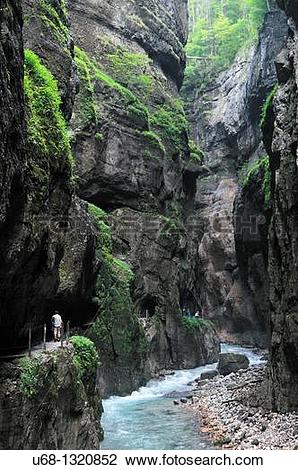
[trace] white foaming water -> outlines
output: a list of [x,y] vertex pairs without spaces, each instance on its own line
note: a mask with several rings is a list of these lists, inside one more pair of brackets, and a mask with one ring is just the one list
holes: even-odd
[[[217,364],[211,364],[190,370],[184,370],[176,371],[174,376],[168,376],[163,380],[152,380],[145,386],[125,397],[111,397],[103,402],[105,412],[101,421],[105,431],[105,439],[102,445],[103,449],[117,450],[122,449],[202,449],[211,448],[210,444],[200,432],[194,419],[188,411],[183,408],[173,406],[173,400],[164,396],[171,392],[189,392],[192,387],[188,384],[196,379],[203,372],[215,369]],[[221,352],[232,352],[245,354],[249,359],[251,365],[258,365],[263,362],[260,356],[250,349],[232,345],[222,344]]]

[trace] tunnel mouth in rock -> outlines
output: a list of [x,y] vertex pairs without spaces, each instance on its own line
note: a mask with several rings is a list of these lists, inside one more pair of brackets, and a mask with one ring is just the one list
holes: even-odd
[[55,311],[58,311],[62,318],[65,328],[69,321],[70,330],[87,330],[95,321],[98,311],[98,305],[95,299],[90,298],[88,299],[81,297],[76,297],[66,298],[58,296],[48,304],[47,308],[46,323],[49,331],[51,327],[51,318]]
[[158,304],[156,297],[149,295],[146,296],[146,297],[141,300],[140,307],[140,317],[142,318],[146,318],[148,319],[153,317],[156,313],[156,311]]

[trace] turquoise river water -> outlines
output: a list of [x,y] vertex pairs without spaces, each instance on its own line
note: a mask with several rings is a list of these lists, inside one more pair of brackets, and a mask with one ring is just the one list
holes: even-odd
[[[198,423],[189,410],[183,407],[173,405],[174,397],[168,398],[168,394],[175,395],[176,391],[178,396],[182,392],[186,394],[193,388],[188,384],[199,376],[202,372],[214,369],[217,364],[212,364],[189,370],[176,371],[174,376],[168,376],[163,380],[152,380],[145,386],[125,397],[112,397],[104,401],[103,405],[105,410],[102,420],[102,424],[105,431],[105,438],[100,448],[111,450],[135,450],[139,449],[148,450],[172,450],[211,449],[212,445],[200,431]],[[261,357],[251,350],[238,346],[222,344],[222,352],[237,352],[246,354],[252,364],[258,364],[262,362]]]

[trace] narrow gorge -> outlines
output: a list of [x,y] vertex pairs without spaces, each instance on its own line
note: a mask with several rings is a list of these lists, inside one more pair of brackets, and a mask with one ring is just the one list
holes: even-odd
[[[222,351],[247,353],[253,366],[263,367],[262,388],[269,410],[290,415],[298,410],[298,292],[296,287],[298,218],[297,195],[297,53],[298,0],[129,0],[0,0],[0,442],[0,449],[95,449],[134,444],[120,441],[116,429],[127,424],[122,418],[123,408],[134,430],[134,418],[143,420],[148,408],[143,407],[139,418],[127,397],[162,396],[167,393],[167,402],[153,402],[158,418],[163,414],[174,390],[189,392],[190,381],[214,368]],[[178,445],[170,428],[187,426],[195,433],[189,413],[178,406],[163,446]],[[52,342],[52,316],[60,313],[65,327],[61,344]],[[200,434],[190,441],[195,448],[213,448],[210,439]],[[268,364],[260,357],[269,348]],[[109,397],[117,396],[114,412]],[[187,438],[178,448],[188,448]]]

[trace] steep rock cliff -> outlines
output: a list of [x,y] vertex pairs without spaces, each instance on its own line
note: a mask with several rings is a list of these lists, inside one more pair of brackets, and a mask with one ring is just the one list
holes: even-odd
[[266,15],[257,45],[242,53],[235,61],[231,69],[223,73],[203,91],[198,93],[194,102],[188,109],[194,139],[202,149],[205,157],[196,188],[195,207],[202,235],[197,239],[198,248],[198,262],[196,267],[200,281],[197,285],[198,295],[207,307],[208,314],[216,323],[222,338],[259,345],[266,345],[268,341],[268,286],[267,263],[267,231],[270,213],[267,208],[259,208],[263,205],[262,180],[257,185],[256,199],[260,202],[251,200],[250,195],[253,188],[242,187],[243,173],[239,171],[247,161],[253,162],[265,154],[259,122],[261,110],[264,100],[276,82],[276,74],[273,59],[283,46],[287,29],[286,19],[282,11],[276,9]]
[[[28,330],[31,323],[34,342],[40,340],[42,333],[42,326],[50,317],[60,283],[62,291],[61,270],[65,278],[67,273],[61,267],[61,261],[70,244],[76,251],[71,258],[68,253],[68,262],[75,258],[79,261],[73,269],[80,268],[71,284],[68,277],[68,304],[77,295],[84,298],[85,304],[92,296],[96,278],[93,273],[99,268],[91,262],[95,259],[95,231],[84,207],[73,198],[72,165],[66,122],[60,107],[60,96],[57,84],[52,74],[32,50],[26,50],[24,61],[22,28],[23,24],[21,3],[15,2],[1,2],[0,13],[0,53],[1,57],[0,88],[1,111],[0,116],[0,191],[1,223],[0,232],[1,246],[0,291],[1,355],[14,354],[28,339]],[[1,385],[0,398],[0,447],[4,449],[55,448],[98,448],[102,432],[99,427],[100,399],[95,387],[95,373],[84,385],[79,376],[72,354],[65,351],[54,355],[45,355],[39,368],[44,380],[29,363],[24,379],[24,368],[16,362],[0,364]],[[69,112],[70,100],[66,93],[61,104],[66,116]],[[50,13],[59,11],[60,2],[56,2]],[[35,16],[25,15],[25,26]],[[80,234],[74,231],[73,223],[80,227]],[[35,384],[34,397],[31,393],[30,385]],[[44,31],[41,37],[45,40],[46,35]],[[46,2],[38,2],[38,7]]]
[[277,58],[276,63],[279,84],[277,96],[274,102],[274,108],[275,120],[271,153],[271,164],[273,172],[273,186],[274,190],[273,213],[270,229],[270,241],[269,266],[271,285],[271,326],[272,332],[271,351],[270,388],[273,407],[281,412],[298,408],[297,394],[298,380],[297,360],[298,356],[297,301],[297,212],[297,128],[297,48],[298,34],[297,1],[279,1],[280,5],[284,8],[289,17],[289,32],[287,46]]
[[[40,341],[44,322],[48,322],[55,307],[72,326],[80,328],[88,322],[93,324],[86,333],[94,339],[101,353],[102,365],[97,374],[102,393],[129,393],[161,368],[194,366],[217,359],[219,344],[212,327],[204,323],[192,329],[182,321],[181,309],[191,304],[193,312],[198,304],[193,289],[195,274],[192,270],[193,247],[184,224],[185,211],[193,196],[184,173],[196,175],[197,169],[189,160],[187,124],[178,95],[185,62],[183,46],[186,40],[187,12],[185,1],[129,3],[126,9],[118,2],[87,2],[56,0],[23,0],[25,58],[23,87],[23,49],[21,33],[22,19],[19,3],[0,11],[6,35],[1,36],[3,60],[8,62],[12,79],[9,84],[4,72],[1,82],[6,113],[1,124],[4,137],[1,143],[1,163],[4,173],[9,175],[1,208],[3,227],[1,231],[1,324],[2,344],[8,351],[27,342],[29,326],[33,327],[33,342]],[[149,317],[146,335],[139,317],[145,314]],[[71,123],[73,161],[68,130],[69,119]],[[18,111],[15,115],[20,121],[13,122],[12,107]],[[11,152],[8,171],[5,152]],[[15,196],[10,198],[10,183]],[[9,59],[13,51],[16,62]],[[5,92],[11,85],[12,93]],[[26,119],[26,132],[22,128]]]
[[[0,250],[1,264],[1,291],[6,274],[4,266],[7,262],[8,239],[12,231],[18,223],[18,220],[24,209],[24,184],[23,177],[25,164],[24,141],[24,99],[22,82],[23,72],[23,55],[21,30],[22,26],[22,16],[20,2],[2,2],[0,12],[1,35],[0,42],[1,69],[0,74],[0,91],[1,108],[0,131],[0,227],[1,246]],[[2,314],[0,320],[3,332],[5,322],[5,308],[5,302],[0,295]]]
[[[56,83],[46,67],[41,63],[37,55],[27,50],[25,58],[25,78],[24,72],[22,36],[20,31],[22,14],[18,3],[12,7],[8,6],[1,10],[1,21],[6,20],[5,14],[15,14],[15,23],[2,25],[7,35],[0,35],[4,53],[12,55],[5,69],[5,56],[3,62],[3,92],[1,96],[11,96],[12,103],[7,102],[3,107],[15,117],[12,122],[1,112],[1,120],[10,128],[5,129],[6,134],[2,141],[6,143],[8,153],[1,153],[1,165],[7,166],[7,162],[19,172],[13,176],[14,196],[9,202],[4,193],[3,201],[7,209],[9,216],[1,230],[1,315],[0,320],[3,325],[1,329],[3,348],[21,344],[27,336],[29,323],[32,323],[34,339],[36,332],[35,328],[48,319],[49,303],[56,292],[59,284],[59,264],[63,255],[64,238],[66,233],[73,189],[71,179],[71,157],[65,120],[60,110],[60,98]],[[1,183],[1,188],[10,188],[9,182],[11,169],[7,168],[7,179]],[[24,100],[26,105],[26,133],[19,134],[25,127]],[[9,84],[4,81],[9,75],[11,78]]]
[[[112,229],[113,243],[112,253],[119,259],[128,263],[135,275],[131,287],[134,309],[140,317],[147,315],[149,321],[147,334],[149,361],[143,374],[137,374],[132,383],[141,383],[148,374],[163,368],[193,366],[215,358],[218,352],[218,343],[215,337],[209,342],[210,352],[202,336],[185,328],[181,316],[181,311],[191,297],[193,314],[198,305],[193,288],[195,274],[188,260],[192,258],[193,249],[184,223],[190,188],[184,176],[190,161],[187,134],[187,124],[178,95],[185,60],[182,47],[186,40],[187,12],[185,1],[160,2],[131,2],[125,5],[121,2],[82,2],[77,0],[69,3],[73,35],[76,45],[75,56],[80,82],[80,86],[71,122],[73,136],[73,149],[77,166],[79,197],[105,210]],[[100,384],[109,383],[110,392],[115,393],[110,377],[113,367],[122,393],[128,392],[120,373],[125,363],[121,348],[117,350],[123,341],[114,328],[111,351],[102,351],[107,359],[107,371],[104,365],[99,373]],[[183,354],[179,349],[186,335],[191,337],[192,346],[184,345]],[[157,323],[161,325],[157,332],[152,326]],[[209,335],[214,337],[214,332],[206,326]],[[140,362],[135,369],[140,371]]]

